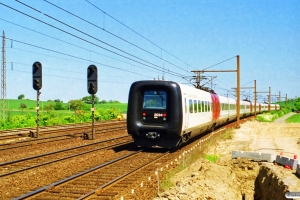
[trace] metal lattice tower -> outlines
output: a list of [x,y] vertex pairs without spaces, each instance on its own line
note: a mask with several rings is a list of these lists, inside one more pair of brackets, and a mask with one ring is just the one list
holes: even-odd
[[6,53],[5,48],[6,46],[5,31],[3,31],[2,44],[2,63],[1,86],[1,97],[2,107],[1,105],[2,113],[2,119],[5,119],[5,113],[6,101],[5,103],[6,97]]

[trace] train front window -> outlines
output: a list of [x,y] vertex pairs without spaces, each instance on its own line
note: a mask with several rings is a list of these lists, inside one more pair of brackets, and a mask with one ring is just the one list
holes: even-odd
[[143,108],[146,109],[166,109],[167,94],[165,91],[155,90],[148,90],[146,91],[145,91],[143,95],[144,95],[143,100]]

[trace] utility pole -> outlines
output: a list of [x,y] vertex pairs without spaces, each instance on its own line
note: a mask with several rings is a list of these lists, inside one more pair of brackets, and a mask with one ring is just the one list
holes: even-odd
[[267,92],[268,91],[260,92],[255,92],[258,93],[269,93],[268,98],[268,102],[269,100],[268,105],[268,111],[270,111],[270,101],[271,91],[271,87],[269,87],[269,91]]
[[270,97],[271,99],[271,87],[269,87],[269,91],[268,104],[268,111],[270,111],[270,106],[271,102]]
[[[257,99],[256,94],[256,80],[254,80],[254,87],[240,87],[240,89],[254,89],[254,116],[256,116],[256,97]],[[232,88],[230,89],[234,89],[237,94],[237,88]]]
[[[237,118],[237,123],[236,128],[240,128],[240,59],[238,54],[236,57],[237,58],[236,63],[236,70],[193,70],[192,72],[196,73],[198,78],[199,75],[199,79],[197,79],[197,82],[200,81],[200,74],[206,72],[236,72],[237,76],[237,88],[236,92],[237,98],[236,108]],[[198,86],[198,83],[197,84]]]
[[2,46],[2,71],[1,78],[1,93],[2,107],[1,105],[2,111],[2,120],[5,119],[6,101],[5,103],[6,97],[6,45],[5,32],[3,29]]
[[256,86],[256,80],[254,80],[254,114],[256,118],[256,109],[257,99]]

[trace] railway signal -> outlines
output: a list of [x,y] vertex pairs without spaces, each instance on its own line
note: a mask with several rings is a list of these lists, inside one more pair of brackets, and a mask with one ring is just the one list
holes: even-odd
[[98,89],[98,74],[97,67],[94,65],[90,65],[87,69],[87,85],[88,93],[91,94],[96,94]]
[[42,64],[39,62],[35,62],[32,66],[33,83],[33,88],[36,90],[40,90],[42,87]]
[[94,108],[94,104],[95,94],[97,93],[98,87],[98,74],[97,67],[94,65],[90,65],[87,69],[87,85],[88,93],[92,95],[92,107],[91,112],[92,110],[92,138],[93,140],[95,136],[94,121],[94,113],[95,109]]
[[36,121],[37,127],[36,135],[33,134],[32,136],[35,137],[39,137],[39,123],[40,119],[39,112],[39,97],[41,93],[39,90],[42,88],[42,65],[41,63],[37,61],[38,62],[34,62],[32,66],[33,85],[34,90],[38,91],[37,92],[37,105],[36,109],[37,113],[37,117]]

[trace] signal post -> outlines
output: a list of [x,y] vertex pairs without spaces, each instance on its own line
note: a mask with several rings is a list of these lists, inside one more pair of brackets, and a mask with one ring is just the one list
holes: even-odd
[[87,69],[87,87],[88,93],[92,95],[92,109],[91,107],[92,115],[92,138],[93,140],[95,136],[94,121],[94,113],[95,109],[94,106],[95,94],[97,93],[98,85],[98,74],[97,67],[94,65],[90,65]]
[[33,137],[39,137],[39,125],[40,120],[39,111],[39,97],[41,93],[40,90],[42,87],[42,64],[39,62],[35,62],[32,66],[33,83],[33,87],[37,92],[37,105],[36,109],[37,113],[37,120],[36,118],[37,127],[36,136]]

